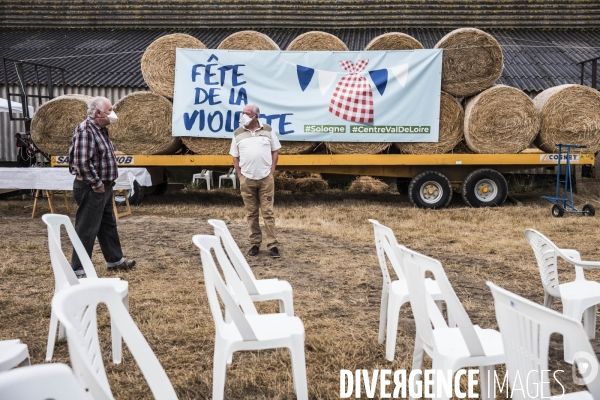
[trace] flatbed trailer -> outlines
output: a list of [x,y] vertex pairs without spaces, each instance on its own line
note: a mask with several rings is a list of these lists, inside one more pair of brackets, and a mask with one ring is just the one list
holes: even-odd
[[[407,191],[412,203],[422,208],[442,208],[448,205],[452,196],[452,191],[460,192],[467,205],[475,207],[500,205],[505,201],[508,189],[506,180],[502,174],[543,167],[556,167],[558,159],[557,154],[531,152],[515,154],[380,154],[376,155],[354,154],[314,154],[280,155],[276,169],[283,170],[322,173],[392,177],[398,178],[400,183],[405,182]],[[203,168],[233,167],[232,157],[228,155],[117,155],[119,166],[138,167],[200,166]],[[571,158],[571,164],[589,166],[593,169],[595,158],[593,154],[573,154]],[[64,166],[69,162],[65,156],[52,156],[52,166]]]

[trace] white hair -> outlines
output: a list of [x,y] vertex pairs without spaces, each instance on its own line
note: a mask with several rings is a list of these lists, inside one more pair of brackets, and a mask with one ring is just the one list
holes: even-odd
[[104,108],[106,103],[110,104],[110,100],[106,97],[98,96],[99,97],[94,97],[91,101],[88,106],[87,114],[90,118],[94,116],[96,110],[100,110],[104,112]]
[[252,111],[254,115],[260,115],[260,110],[258,106],[254,104],[250,104],[248,105],[252,106]]

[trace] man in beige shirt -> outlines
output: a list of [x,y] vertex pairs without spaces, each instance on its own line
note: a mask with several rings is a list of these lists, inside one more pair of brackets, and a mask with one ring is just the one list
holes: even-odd
[[278,151],[281,147],[280,142],[270,126],[259,121],[260,110],[255,104],[248,104],[243,110],[239,128],[234,131],[230,152],[233,158],[233,163],[240,181],[240,188],[246,211],[250,232],[249,236],[251,247],[247,254],[254,257],[258,254],[262,240],[262,234],[259,222],[259,211],[262,213],[266,236],[267,246],[270,256],[275,258],[280,257],[275,229],[275,219],[273,211],[274,193],[274,173],[278,158]]

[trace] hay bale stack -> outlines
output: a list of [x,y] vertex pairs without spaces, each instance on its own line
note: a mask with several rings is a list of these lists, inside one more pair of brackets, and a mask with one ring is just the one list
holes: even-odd
[[594,89],[580,85],[568,84],[547,89],[534,98],[533,103],[541,115],[541,126],[540,133],[535,142],[538,147],[547,152],[558,152],[557,147],[553,144],[560,143],[584,145],[588,148],[580,149],[572,149],[573,152],[594,153],[600,151],[600,93]]
[[87,112],[88,106],[93,97],[84,95],[64,95],[55,98],[41,105],[33,117],[31,125],[32,137],[36,144],[41,150],[50,155],[68,155],[68,151],[72,141],[73,132],[78,125],[87,118]]
[[279,46],[269,37],[267,35],[254,31],[248,30],[234,33],[223,40],[216,49],[223,50],[280,50]]
[[503,67],[503,57],[501,48],[497,41],[490,35],[480,30],[473,28],[462,28],[453,31],[445,36],[436,44],[434,48],[443,50],[442,81],[442,90],[457,97],[464,97],[476,94],[492,86],[501,75]]
[[539,114],[530,98],[524,93],[518,89],[503,85],[497,85],[486,90],[468,101],[465,111],[464,128],[465,142],[476,153],[496,154],[501,153],[517,153],[527,148],[533,141],[539,132],[540,122]]
[[115,147],[126,154],[174,154],[181,146],[181,139],[172,137],[172,104],[168,99],[156,93],[147,91],[141,91],[129,94],[118,101],[113,108],[119,118],[116,123],[109,125],[111,138]]
[[389,186],[384,182],[378,179],[368,176],[359,176],[350,185],[348,190],[350,191],[362,193],[381,193],[389,191]]
[[407,50],[424,49],[423,45],[418,40],[407,34],[396,32],[390,32],[379,36],[370,41],[364,50]]
[[173,98],[175,70],[175,64],[176,48],[206,49],[206,47],[201,41],[187,34],[176,33],[160,37],[148,46],[141,59],[141,70],[145,81],[152,90],[168,98]]
[[437,143],[428,142],[410,143],[397,143],[395,144],[402,152],[412,154],[440,154],[447,153],[453,150],[463,139],[464,111],[461,104],[452,96],[449,93],[441,92],[440,108],[439,139]]
[[300,35],[293,40],[287,47],[287,51],[348,51],[348,48],[344,42],[335,36],[331,34],[319,31],[311,31]]
[[457,145],[450,153],[455,154],[475,154],[468,146],[463,138]]

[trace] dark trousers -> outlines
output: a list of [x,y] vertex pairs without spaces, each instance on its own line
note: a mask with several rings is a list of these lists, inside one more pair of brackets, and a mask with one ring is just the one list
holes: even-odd
[[[112,187],[105,186],[105,193],[97,193],[93,191],[92,187],[83,181],[75,179],[73,186],[74,193],[74,197],[79,208],[76,215],[75,230],[88,254],[91,258],[93,248],[96,236],[108,267],[110,267],[120,264],[123,260],[123,256],[117,229],[117,225],[112,204]],[[72,259],[71,265],[74,271],[83,268],[83,267],[74,249]]]

